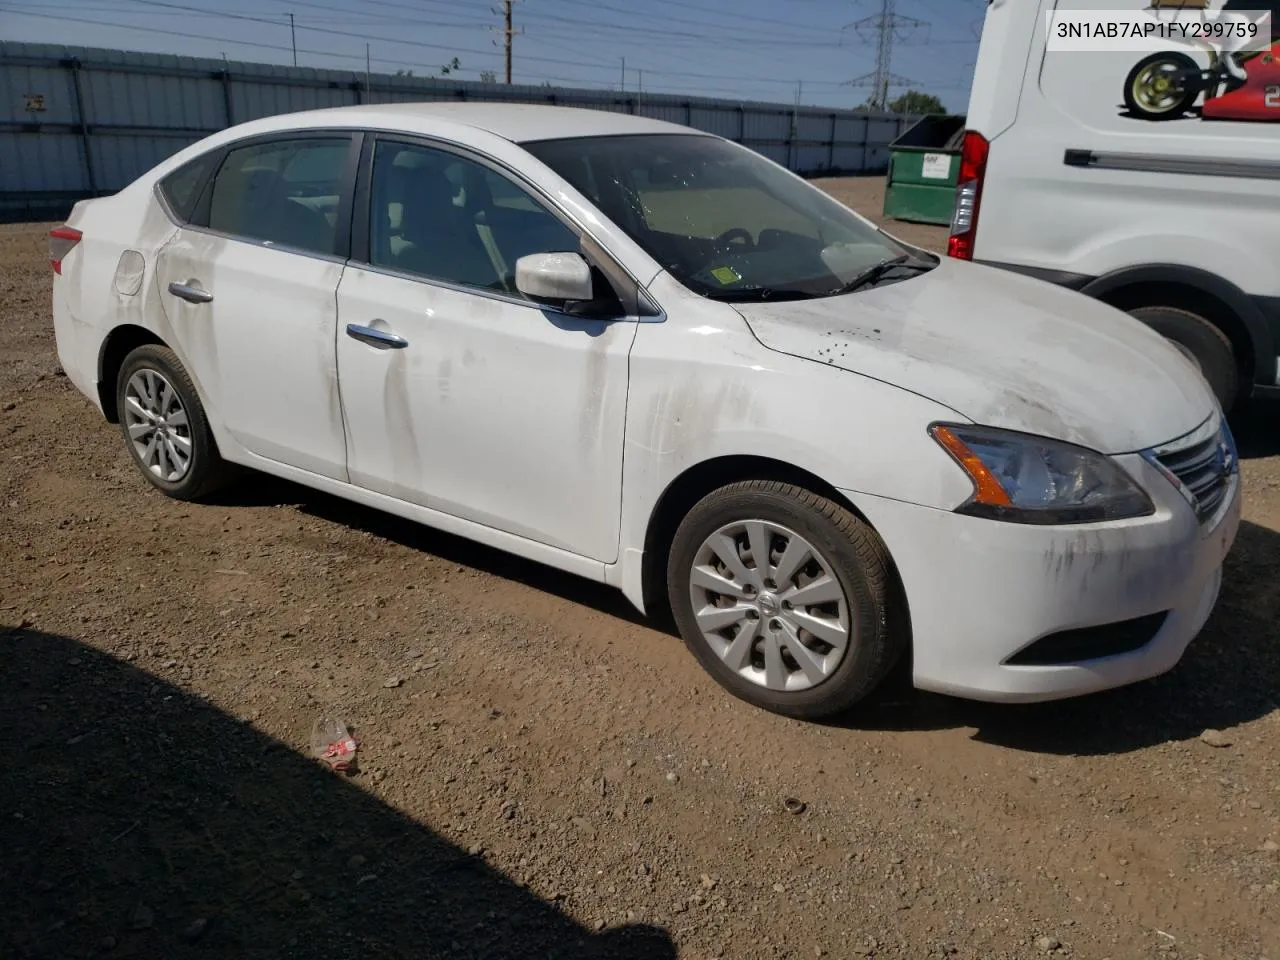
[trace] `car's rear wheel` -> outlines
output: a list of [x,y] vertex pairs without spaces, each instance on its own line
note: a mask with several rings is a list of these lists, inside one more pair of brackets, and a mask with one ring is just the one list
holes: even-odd
[[776,713],[812,720],[841,713],[862,700],[883,680],[908,645],[905,611],[899,598],[887,550],[875,531],[841,505],[791,484],[747,480],[716,490],[697,503],[679,526],[670,551],[667,580],[670,605],[683,639],[710,675],[737,697]]
[[1130,309],[1129,313],[1168,339],[1202,374],[1224,410],[1230,412],[1239,397],[1239,369],[1233,346],[1229,338],[1209,320],[1197,314],[1180,308],[1164,306],[1146,306]]
[[173,351],[166,347],[149,344],[137,348],[126,356],[117,376],[117,407],[121,429],[132,457],[146,479],[155,487],[174,499],[193,500],[211,493],[222,484],[226,475],[226,467],[219,454],[204,411],[189,375]]

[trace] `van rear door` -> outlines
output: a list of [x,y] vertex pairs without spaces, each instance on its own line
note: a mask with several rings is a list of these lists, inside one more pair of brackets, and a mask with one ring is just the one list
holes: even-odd
[[1045,37],[1037,27],[1043,19],[1042,8],[1053,8],[1053,0],[988,0],[971,91],[967,125],[991,142],[1015,122],[1028,65],[1041,55]]

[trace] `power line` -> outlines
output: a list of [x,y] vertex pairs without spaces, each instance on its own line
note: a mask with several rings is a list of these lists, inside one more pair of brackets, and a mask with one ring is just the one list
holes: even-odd
[[[58,14],[43,14],[5,8],[5,12],[15,16],[76,23],[190,39],[280,51],[287,53],[291,52],[292,46],[233,38],[212,36],[158,28],[66,16]],[[300,48],[299,53],[343,59],[364,61],[365,57],[325,50]],[[429,66],[418,62],[376,59],[375,62],[396,66],[407,66],[422,69],[433,69]]]
[[[646,25],[653,22],[653,18],[639,13],[633,8],[622,7],[593,0],[559,0],[560,3],[587,8],[596,11],[608,11],[628,17],[639,17]],[[696,27],[702,30],[716,30],[715,36],[706,38],[717,42],[728,34],[725,24],[665,15],[659,20],[663,24],[675,24]],[[766,20],[769,24],[789,26],[796,33],[790,38],[795,39],[799,35],[808,33],[828,36],[830,32],[819,28],[812,28],[782,21]],[[739,30],[735,27],[736,32],[763,40],[780,38],[777,30]],[[613,24],[612,26],[628,30],[636,30],[637,26],[629,24]],[[745,16],[729,15],[733,21],[752,19]],[[676,4],[687,9],[687,4]]]
[[731,19],[736,22],[743,21],[793,27],[798,25],[794,22],[745,14],[735,11],[703,6],[687,0],[648,0],[651,3],[669,6],[688,11],[700,11],[720,15]]
[[796,34],[730,33],[717,29],[712,24],[699,24],[706,32],[700,33],[689,30],[673,30],[656,27],[607,22],[586,22],[579,18],[561,16],[540,11],[525,14],[525,22],[554,26],[562,32],[570,26],[574,34],[599,33],[618,39],[645,37],[670,43],[682,41],[704,45],[711,43],[717,46],[744,46],[774,48],[794,47],[815,48],[840,46],[830,39],[830,32],[807,37]]
[[[12,14],[41,19],[85,24],[131,31],[285,52],[292,57],[297,53],[364,63],[367,73],[370,62],[402,66],[424,67],[423,64],[391,59],[367,57],[367,52],[360,54],[296,46],[296,31],[310,31],[329,35],[399,44],[458,53],[483,54],[483,50],[420,42],[413,40],[321,27],[295,21],[291,26],[290,42],[287,46],[255,40],[242,40],[224,36],[220,37],[150,26],[25,11],[13,9]],[[732,94],[742,94],[742,86],[792,85],[798,83],[796,79],[763,77],[758,74],[736,75],[646,67],[652,78],[689,78],[706,82],[695,84],[698,91],[716,90]],[[157,10],[171,10],[184,15],[221,16],[230,20],[281,26],[287,14],[253,16],[249,13],[228,11],[219,14],[167,0],[103,0],[109,3],[130,2]],[[584,72],[616,71],[616,64],[581,56],[576,47],[565,47],[573,53],[573,57],[553,57],[525,56],[528,61],[573,66]],[[583,86],[607,86],[606,81],[544,75],[522,71],[523,75],[536,79],[545,79]],[[690,93],[686,84],[684,88],[654,82],[651,78],[648,89]],[[835,81],[807,78],[798,82],[818,88],[841,86]],[[415,24],[456,27],[463,25],[430,20],[412,20]],[[310,7],[351,13],[353,7],[332,7],[311,2]],[[741,85],[717,86],[715,81],[741,81]],[[942,83],[929,84],[940,89],[951,89]],[[5,7],[8,0],[0,0],[0,7]],[[664,50],[656,49],[651,54],[661,54]],[[267,0],[282,3],[288,0]],[[554,45],[554,41],[539,41]]]

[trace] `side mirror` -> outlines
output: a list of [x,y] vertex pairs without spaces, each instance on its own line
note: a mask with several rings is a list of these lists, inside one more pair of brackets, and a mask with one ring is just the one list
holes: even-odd
[[562,307],[572,303],[593,301],[594,295],[591,268],[580,254],[572,252],[530,254],[522,257],[516,262],[515,275],[517,289],[530,299]]

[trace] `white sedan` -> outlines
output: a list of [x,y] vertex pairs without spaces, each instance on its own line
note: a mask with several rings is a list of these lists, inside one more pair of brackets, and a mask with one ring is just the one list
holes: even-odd
[[799,718],[832,715],[862,700],[905,655],[916,687],[997,702],[1053,699],[1118,686],[1170,670],[1209,617],[1240,518],[1240,483],[1232,439],[1206,382],[1172,345],[1116,309],[1035,280],[934,256],[894,239],[802,179],[739,145],[683,127],[615,113],[540,106],[453,103],[355,107],[272,117],[225,130],[181,151],[114,196],[82,202],[50,238],[57,347],[66,374],[119,428],[144,477],[170,497],[198,499],[226,478],[229,463],[276,475],[618,587],[640,611],[669,611],[700,664],[733,695]]

